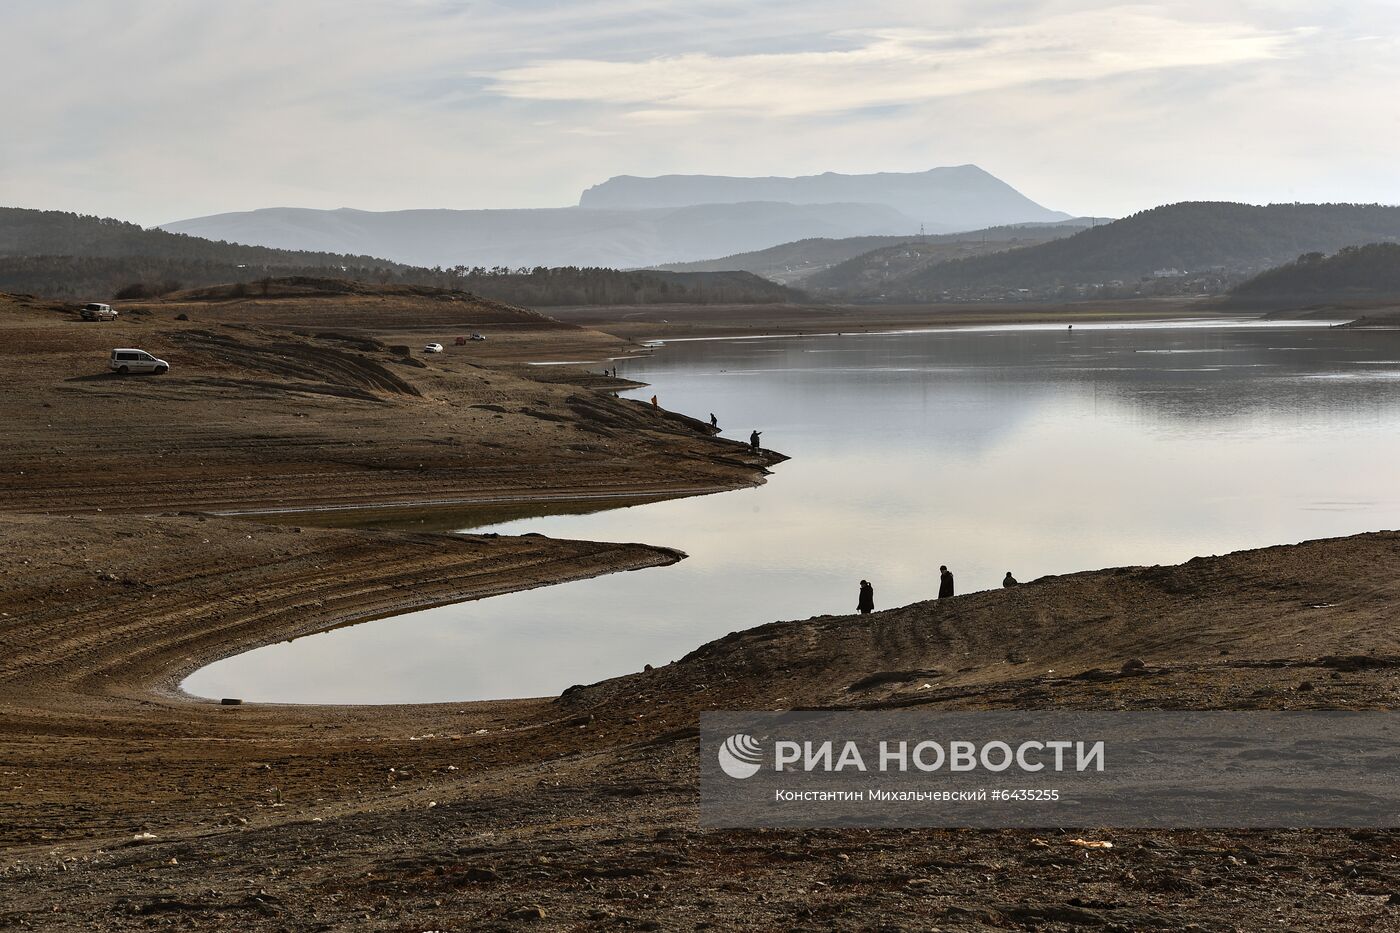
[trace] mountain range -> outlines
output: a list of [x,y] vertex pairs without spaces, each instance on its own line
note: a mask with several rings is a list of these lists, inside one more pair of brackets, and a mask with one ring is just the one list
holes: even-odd
[[640,210],[703,204],[731,204],[756,201],[801,204],[858,203],[882,205],[895,210],[929,232],[953,232],[1007,224],[1063,221],[1070,215],[1042,207],[1001,180],[972,164],[937,168],[917,173],[883,173],[847,175],[830,172],[815,176],[750,178],[702,175],[670,175],[648,178],[620,175],[584,191],[578,204],[584,208]]
[[287,249],[374,255],[419,266],[468,267],[602,266],[625,269],[708,259],[806,238],[916,234],[921,227],[938,232],[972,229],[996,224],[1058,221],[1068,216],[1044,208],[976,166],[958,166],[908,174],[824,175],[790,178],[739,178],[723,176],[618,177],[584,191],[577,207],[536,209],[367,211],[348,209],[269,208],[188,219],[161,225],[164,230],[217,240]]

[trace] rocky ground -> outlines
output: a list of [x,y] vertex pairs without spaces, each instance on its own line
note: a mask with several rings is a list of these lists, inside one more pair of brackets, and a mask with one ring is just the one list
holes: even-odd
[[[179,695],[178,679],[209,660],[281,638],[447,601],[676,560],[675,552],[638,545],[271,525],[198,513],[213,506],[345,502],[370,492],[399,502],[642,488],[668,492],[757,481],[771,457],[753,458],[685,420],[612,399],[602,378],[557,371],[541,382],[511,360],[448,354],[421,367],[394,361],[392,334],[316,335],[316,329],[227,309],[154,307],[135,323],[79,326],[40,302],[8,301],[0,312],[6,414],[16,443],[0,452],[0,645],[0,929],[91,930],[866,929],[1340,930],[1400,928],[1400,836],[1387,831],[702,831],[697,828],[697,716],[709,709],[1392,709],[1400,689],[1400,534],[1390,532],[1194,560],[1178,567],[1128,568],[1064,576],[861,616],[778,622],[706,644],[676,663],[535,700],[386,707],[222,705]],[[100,372],[114,339],[150,349],[181,367],[156,380],[111,380]],[[573,328],[560,339],[608,344],[608,336]],[[1113,848],[1082,848],[1073,837],[1113,842]]]

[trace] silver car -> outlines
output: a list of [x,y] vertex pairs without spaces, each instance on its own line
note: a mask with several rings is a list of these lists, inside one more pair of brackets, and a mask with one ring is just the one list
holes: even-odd
[[111,351],[109,368],[120,374],[138,373],[163,374],[169,371],[169,363],[143,350],[132,348],[118,348]]

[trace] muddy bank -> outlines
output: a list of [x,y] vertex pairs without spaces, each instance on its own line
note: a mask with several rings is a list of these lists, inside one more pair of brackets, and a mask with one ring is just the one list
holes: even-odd
[[[702,646],[681,661],[546,699],[404,707],[219,706],[171,696],[169,674],[241,643],[380,611],[397,598],[454,598],[469,586],[559,575],[560,563],[597,570],[670,559],[645,547],[620,556],[575,542],[512,538],[510,556],[471,538],[262,527],[237,524],[216,538],[198,517],[151,518],[140,552],[113,547],[115,518],[4,519],[7,539],[55,549],[64,558],[32,574],[6,565],[0,595],[6,642],[33,647],[6,660],[0,690],[8,922],[53,928],[124,929],[170,919],[223,929],[478,929],[542,910],[547,929],[830,927],[906,926],[1145,929],[1255,929],[1263,915],[1299,929],[1389,928],[1400,838],[1386,832],[1099,832],[1115,842],[1111,852],[1084,852],[1055,832],[696,832],[696,717],[706,709],[912,706],[934,709],[1372,709],[1391,706],[1400,686],[1400,638],[1392,626],[1400,579],[1400,534],[1389,532],[1158,566],[1075,574],[872,614],[775,623]],[[1146,670],[1119,672],[1135,656]]]
[[[402,502],[467,502],[550,495],[688,493],[753,485],[776,457],[751,455],[742,444],[712,438],[707,425],[612,394],[628,384],[574,367],[527,367],[514,358],[520,351],[577,350],[581,341],[592,355],[623,354],[638,348],[623,340],[517,310],[518,320],[502,320],[499,306],[423,299],[390,303],[377,318],[356,308],[351,320],[380,323],[382,329],[422,326],[437,334],[477,328],[490,339],[458,346],[443,336],[446,353],[425,356],[417,339],[406,354],[394,351],[396,335],[332,325],[339,306],[321,300],[167,305],[126,309],[117,323],[82,323],[70,309],[0,295],[0,414],[8,428],[0,453],[0,509],[18,511],[118,509],[147,512],[173,509],[223,510]],[[108,352],[119,345],[143,348],[172,364],[166,376],[118,376],[108,371]]]
[[[330,624],[345,614],[374,613],[411,581],[413,597],[460,595],[465,583],[557,574],[558,561],[616,569],[618,556],[548,539],[513,539],[509,557],[475,539],[251,526],[191,565],[214,522],[182,517],[148,520],[169,548],[117,555],[101,522],[6,519],[6,536],[64,555],[37,574],[5,572],[0,590],[6,641],[32,647],[4,667],[0,717],[7,922],[41,928],[126,929],[167,921],[230,929],[472,929],[512,925],[542,913],[544,929],[943,928],[1255,929],[1262,917],[1299,929],[1392,928],[1400,838],[1390,832],[1100,832],[1115,849],[1087,853],[1058,832],[696,832],[696,716],[710,708],[844,707],[1165,709],[1176,708],[1389,708],[1400,689],[1400,639],[1392,623],[1400,582],[1400,534],[1382,533],[1196,560],[1174,568],[1128,568],[1065,576],[872,614],[776,623],[704,645],[679,662],[539,700],[402,707],[216,706],[169,695],[170,672],[298,625]],[[638,547],[621,564],[669,558]],[[1124,659],[1143,658],[1145,671],[1121,674]]]
[[[678,492],[757,482],[776,457],[715,440],[688,420],[609,398],[617,384],[580,370],[522,368],[526,347],[632,353],[636,345],[585,327],[474,317],[470,308],[402,305],[392,322],[362,307],[357,331],[326,336],[336,305],[197,304],[154,306],[115,325],[75,325],[63,310],[24,300],[0,303],[7,414],[15,442],[0,453],[0,537],[0,910],[0,928],[125,930],[171,927],[238,930],[713,929],[1391,929],[1400,927],[1400,836],[1390,832],[1094,832],[1115,848],[1085,851],[1060,832],[698,832],[695,722],[708,709],[816,707],[971,709],[1390,708],[1400,694],[1400,643],[1393,624],[1400,582],[1400,535],[1390,532],[1194,560],[1183,565],[1080,573],[876,613],[773,623],[701,646],[681,661],[535,700],[384,707],[221,705],[178,695],[178,677],[209,660],[270,641],[441,602],[675,560],[676,554],[647,546],[271,525],[172,510],[520,498]],[[101,373],[107,347],[144,346],[180,365],[160,380],[117,380]],[[476,324],[501,353],[452,344],[440,358],[394,353],[395,342]]]

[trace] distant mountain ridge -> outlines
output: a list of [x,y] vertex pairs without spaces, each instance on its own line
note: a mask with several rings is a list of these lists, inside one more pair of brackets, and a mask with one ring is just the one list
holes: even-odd
[[829,172],[820,175],[792,177],[747,177],[696,175],[669,175],[647,178],[626,175],[614,177],[583,192],[578,205],[585,208],[640,210],[698,204],[719,204],[752,201],[774,201],[795,204],[852,203],[879,204],[895,209],[933,232],[948,232],[1016,223],[1064,221],[1070,215],[1038,205],[1005,182],[974,165],[938,167],[923,172],[847,175]]
[[797,205],[764,201],[638,210],[600,210],[581,208],[458,211],[445,209],[372,212],[349,209],[328,210],[273,208],[203,217],[162,225],[166,230],[209,238],[295,249],[330,250],[341,248],[423,266],[582,266],[627,269],[712,256],[817,235],[837,236],[910,232],[916,225],[893,207],[871,204]]
[[617,177],[584,191],[577,207],[488,210],[405,210],[374,212],[351,209],[268,208],[181,220],[161,225],[165,230],[213,239],[287,249],[363,253],[421,266],[578,266],[629,269],[706,260],[808,238],[916,235],[921,225],[934,234],[1011,223],[1061,221],[1068,215],[1044,208],[981,169],[967,165],[906,174],[824,175],[789,178],[736,178],[724,176]]

